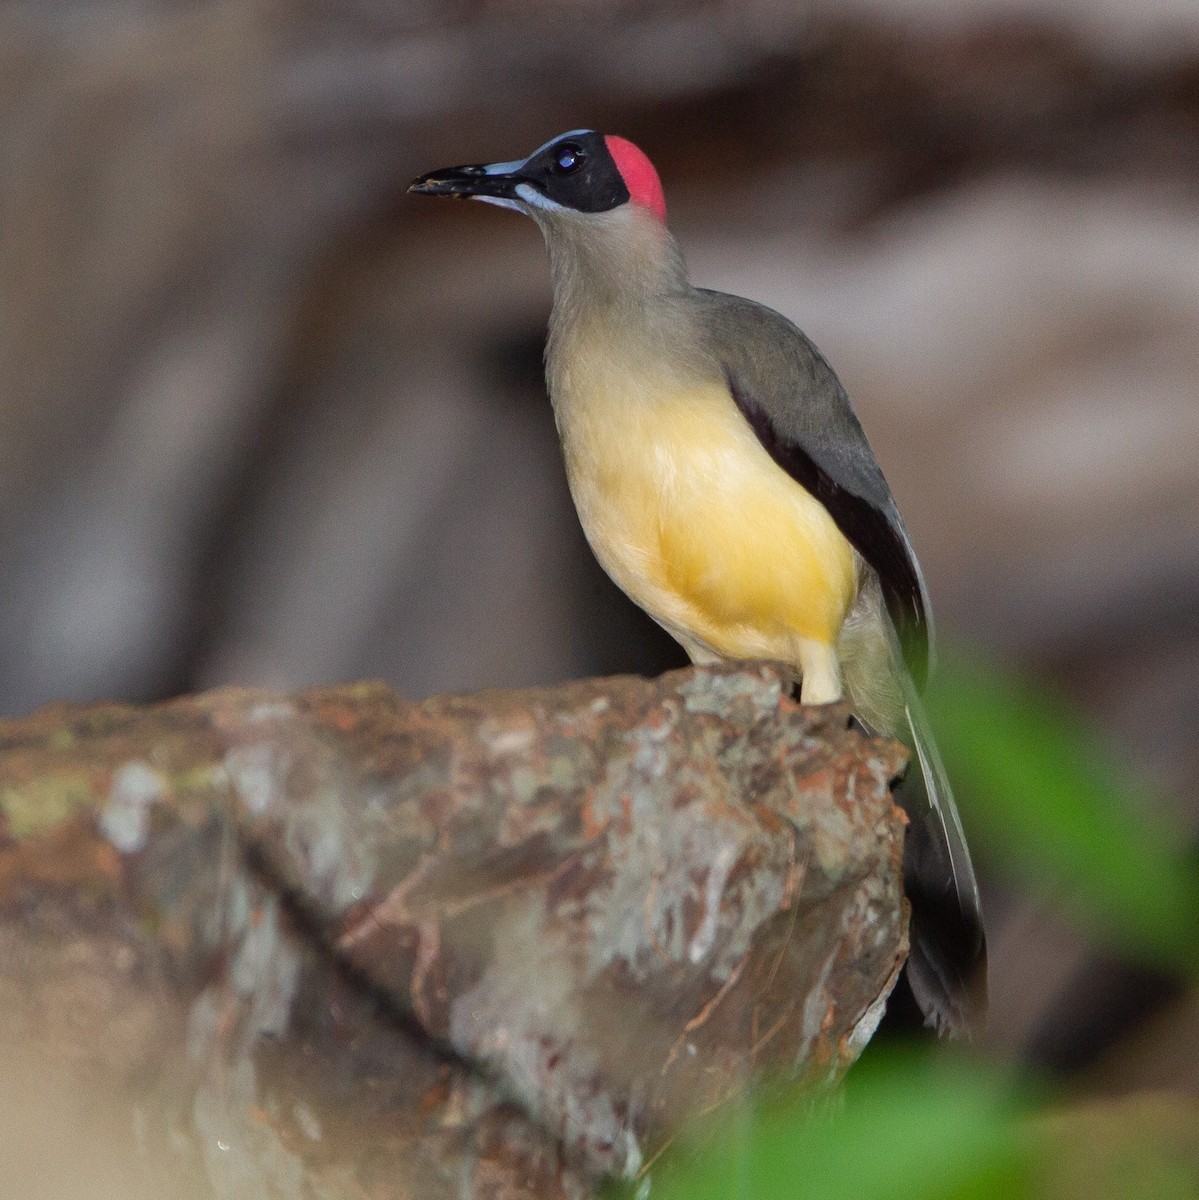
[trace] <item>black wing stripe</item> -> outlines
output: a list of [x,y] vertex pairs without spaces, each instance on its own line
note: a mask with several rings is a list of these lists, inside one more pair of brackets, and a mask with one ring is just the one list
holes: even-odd
[[730,378],[729,386],[735,402],[774,461],[821,502],[828,509],[839,529],[879,576],[887,607],[898,633],[905,660],[918,688],[924,688],[928,670],[928,645],[921,583],[902,533],[888,515],[867,500],[840,486],[799,444],[781,436],[763,407],[744,394]]

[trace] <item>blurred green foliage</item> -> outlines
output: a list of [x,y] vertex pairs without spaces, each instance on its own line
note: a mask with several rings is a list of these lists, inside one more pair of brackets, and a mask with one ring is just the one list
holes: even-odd
[[[1194,1104],[1169,1099],[1097,1112],[1078,1107],[1054,1113],[1051,1098],[1009,1073],[941,1047],[906,1048],[871,1046],[834,1105],[766,1090],[654,1164],[650,1190],[655,1200],[1051,1200],[1144,1197],[1150,1200],[1199,1199],[1199,1154]],[[1087,931],[1129,956],[1188,975],[1195,971],[1199,897],[1194,867],[1162,811],[1098,737],[1046,692],[959,652],[945,658],[926,701],[960,800],[971,845],[994,873],[1010,878],[1085,924]]]
[[1199,1150],[1195,1136],[1198,1108],[1193,1101],[1161,1096],[1054,1108],[1048,1098],[981,1062],[891,1046],[867,1055],[851,1072],[843,1100],[835,1109],[812,1108],[812,1102],[759,1097],[739,1111],[722,1113],[721,1125],[675,1148],[652,1168],[651,1200],[1194,1200],[1199,1196]]
[[939,1063],[910,1051],[893,1051],[860,1063],[838,1111],[806,1114],[793,1103],[760,1097],[700,1149],[685,1149],[654,1175],[652,1194],[656,1200],[783,1200],[871,1200],[980,1200],[1026,1194],[1029,1175],[1016,1120],[1023,1107],[1010,1087],[994,1073],[961,1064]]
[[1192,855],[1182,853],[1183,835],[1166,820],[1163,809],[1116,756],[1115,752],[1044,690],[958,652],[944,658],[925,701],[958,797],[972,850],[998,875],[1006,876],[1083,923],[1092,936],[1109,943],[1124,956],[1189,975],[1195,973],[1199,936],[1199,888]]

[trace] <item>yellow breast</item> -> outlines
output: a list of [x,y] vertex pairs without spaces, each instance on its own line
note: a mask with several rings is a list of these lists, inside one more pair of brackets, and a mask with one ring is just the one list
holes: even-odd
[[799,639],[833,645],[858,590],[854,552],[822,504],[769,458],[722,381],[696,382],[642,372],[621,375],[608,367],[559,379],[554,398],[571,489],[586,535],[599,560],[620,587],[692,650],[733,658],[764,656],[799,662]]

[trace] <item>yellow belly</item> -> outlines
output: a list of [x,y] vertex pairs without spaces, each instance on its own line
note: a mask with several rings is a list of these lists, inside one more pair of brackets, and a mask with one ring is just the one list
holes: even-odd
[[854,553],[825,508],[768,456],[722,382],[699,386],[621,384],[609,379],[556,404],[571,489],[586,535],[601,564],[627,594],[678,637],[690,651],[731,658],[772,657],[798,664],[802,640],[833,646],[858,589]]

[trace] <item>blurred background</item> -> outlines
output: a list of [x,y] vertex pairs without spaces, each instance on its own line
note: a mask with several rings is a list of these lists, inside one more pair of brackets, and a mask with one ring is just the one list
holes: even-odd
[[[440,165],[518,157],[563,130],[587,125],[633,138],[661,168],[672,221],[697,283],[765,300],[806,329],[845,381],[904,512],[929,579],[941,632],[1065,694],[1102,733],[1127,771],[1165,800],[1184,839],[1199,822],[1199,11],[1194,0],[642,0],[5,0],[0,26],[0,714],[16,716],[53,700],[149,700],[229,682],[285,688],[380,676],[409,696],[681,665],[682,654],[612,588],[589,556],[568,499],[539,362],[550,296],[546,258],[536,227],[504,212],[405,197],[410,178]],[[1103,957],[1042,898],[1030,899],[986,857],[995,1046],[1101,1093],[1161,1086],[1199,1090],[1199,1001],[1178,983]]]

